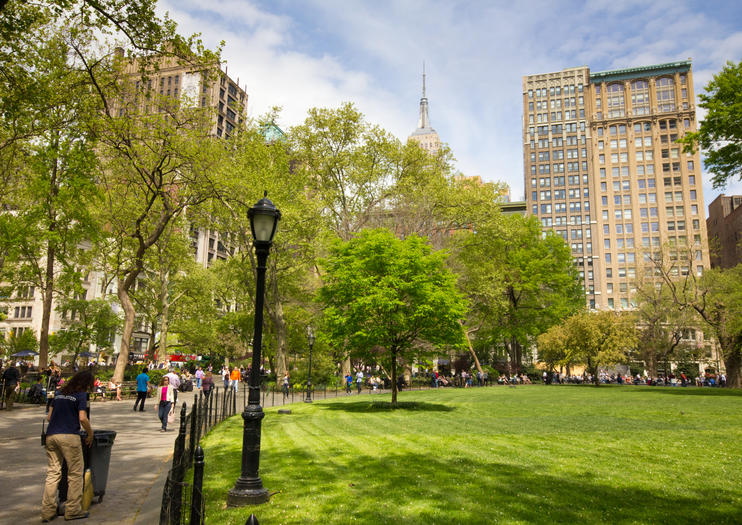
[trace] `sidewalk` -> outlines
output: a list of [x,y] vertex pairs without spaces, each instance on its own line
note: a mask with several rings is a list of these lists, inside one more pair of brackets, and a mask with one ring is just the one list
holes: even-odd
[[[163,484],[156,483],[162,472],[167,472],[177,430],[177,423],[173,425],[174,432],[160,433],[155,401],[151,398],[147,400],[145,412],[132,412],[134,399],[121,401],[92,402],[90,418],[93,429],[117,431],[117,435],[113,446],[106,492],[102,502],[91,506],[89,519],[81,523],[133,525],[148,501],[161,499]],[[45,406],[18,406],[12,411],[0,411],[0,453],[3,459],[0,465],[0,477],[3,481],[0,493],[0,505],[4,523],[40,523],[41,499],[47,464],[45,449],[40,446],[40,435]],[[193,393],[179,393],[178,406],[185,400],[190,408]],[[157,519],[141,523],[157,523]],[[156,516],[159,516],[159,502]]]
[[[144,413],[131,411],[135,400],[92,402],[90,418],[93,429],[117,431],[113,446],[106,493],[100,504],[94,502],[90,509],[90,519],[79,522],[99,525],[150,525],[158,523],[163,489],[171,461],[179,418],[171,427],[173,432],[161,433],[154,398],[148,398]],[[47,465],[45,449],[40,445],[40,436],[45,407],[36,405],[17,405],[13,411],[0,410],[0,478],[3,482],[0,494],[3,522],[23,524],[40,522],[41,500]],[[261,401],[263,407],[303,402],[304,396],[301,392],[292,393],[287,400],[280,393],[268,394]],[[190,411],[194,392],[178,393],[178,412],[185,400]],[[237,413],[242,411],[244,383],[240,385],[237,401]],[[343,389],[327,391],[327,398],[348,396]],[[318,401],[325,398],[324,392],[316,391],[314,398]],[[218,388],[221,396],[224,389]]]

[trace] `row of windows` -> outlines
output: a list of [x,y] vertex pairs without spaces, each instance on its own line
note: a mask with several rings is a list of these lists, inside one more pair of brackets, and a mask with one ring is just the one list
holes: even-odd
[[[540,205],[541,214],[546,214],[566,212],[568,207],[570,212],[589,211],[589,204],[588,200],[583,203],[576,201],[577,202],[563,203],[558,203],[553,205],[549,203],[545,203]],[[534,205],[535,210],[537,205]],[[580,207],[584,204],[584,207]],[[537,211],[533,213],[537,214]]]
[[555,86],[548,88],[540,88],[528,90],[528,98],[533,100],[534,97],[540,98],[548,96],[555,97],[553,96],[570,95],[575,94],[575,92],[579,93],[583,93],[583,84],[580,83],[576,85],[572,84],[561,86]]
[[584,109],[579,109],[579,111],[575,110],[565,110],[562,114],[562,111],[547,113],[529,114],[529,124],[552,122],[566,120],[585,119],[585,114]]
[[558,110],[563,108],[573,108],[584,105],[584,98],[580,96],[578,97],[570,97],[562,99],[554,99],[541,101],[537,101],[534,106],[534,102],[528,102],[528,112],[547,110],[551,109],[554,110]]
[[586,145],[586,137],[583,135],[578,138],[576,135],[571,135],[566,137],[554,137],[550,140],[547,138],[542,138],[538,140],[531,140],[530,145],[531,149],[541,148],[541,149],[561,147],[565,145],[569,146],[581,144]]
[[[546,227],[559,226],[566,226],[570,225],[575,226],[579,226],[583,224],[583,217],[579,215],[568,216],[544,217],[541,220],[542,225]],[[533,205],[532,207],[533,215],[538,215],[538,205]],[[590,224],[590,215],[584,215],[584,224]]]

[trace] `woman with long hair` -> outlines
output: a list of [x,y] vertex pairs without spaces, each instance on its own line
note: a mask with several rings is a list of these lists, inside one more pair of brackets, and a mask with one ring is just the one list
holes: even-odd
[[174,390],[167,376],[163,376],[159,388],[158,386],[159,400],[158,415],[162,425],[161,432],[166,432],[169,415],[174,402]]
[[88,392],[93,389],[94,378],[90,370],[83,370],[74,375],[69,381],[64,384],[54,398],[47,417],[49,422],[46,437],[46,447],[48,463],[47,477],[42,500],[42,522],[48,522],[56,518],[57,508],[56,493],[62,470],[62,463],[66,460],[68,471],[68,497],[65,507],[65,520],[86,518],[89,514],[82,511],[83,479],[84,462],[80,432],[81,425],[86,432],[85,442],[87,446],[91,446],[93,439],[93,431],[88,418],[87,410]]

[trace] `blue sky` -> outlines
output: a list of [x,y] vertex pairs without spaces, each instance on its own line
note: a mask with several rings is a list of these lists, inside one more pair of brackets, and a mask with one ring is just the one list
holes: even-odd
[[[209,0],[167,0],[159,4],[179,25],[181,33],[200,32],[205,43],[212,47],[225,40],[224,55],[230,77],[237,78],[249,94],[248,111],[255,118],[276,106],[283,107],[279,124],[286,129],[303,121],[310,107],[336,107],[347,100],[353,102],[369,119],[404,140],[416,127],[421,86],[421,63],[425,60],[431,124],[453,151],[460,172],[510,184],[513,200],[523,197],[522,138],[522,76],[588,64],[593,72],[692,59],[696,95],[725,62],[742,60],[742,2],[696,2],[661,0],[530,1],[526,2],[405,0],[388,1],[330,0]],[[705,183],[704,192],[707,204],[720,193]],[[723,192],[742,194],[742,184],[735,182]]]

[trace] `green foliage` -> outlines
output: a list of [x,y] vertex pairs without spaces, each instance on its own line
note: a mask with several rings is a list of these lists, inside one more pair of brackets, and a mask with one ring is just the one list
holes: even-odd
[[343,349],[352,357],[358,357],[369,363],[378,362],[384,365],[396,387],[396,370],[399,358],[410,364],[419,356],[439,352],[441,348],[457,348],[463,344],[463,334],[459,322],[465,313],[465,302],[455,287],[455,277],[445,266],[446,253],[432,251],[423,239],[414,235],[402,241],[386,230],[364,230],[357,237],[346,242],[336,242],[324,264],[326,273],[324,286],[320,289],[319,298],[324,307],[324,333],[331,345]]
[[680,141],[685,145],[684,151],[694,153],[697,145],[705,152],[705,166],[713,175],[712,181],[714,188],[723,188],[732,179],[742,177],[742,60],[737,64],[729,61],[721,71],[715,75],[705,88],[706,93],[698,95],[702,103],[698,105],[708,111],[697,132],[687,133]]
[[13,354],[22,351],[38,351],[38,341],[33,331],[28,329],[17,336],[12,332],[8,335],[3,343],[3,349],[6,357],[9,357]]
[[517,215],[504,216],[498,213],[493,213],[486,217],[482,217],[475,230],[461,232],[456,242],[456,258],[451,262],[460,275],[459,285],[469,298],[471,306],[468,322],[471,327],[480,327],[476,338],[497,343],[507,341],[515,365],[519,366],[513,346],[525,346],[531,338],[539,335],[555,323],[567,317],[584,306],[584,294],[577,276],[569,249],[562,239],[550,232],[544,235],[537,218]]
[[121,319],[113,310],[109,302],[102,299],[91,300],[62,298],[58,303],[57,308],[63,320],[63,329],[50,336],[50,344],[51,354],[54,355],[66,352],[72,354],[74,362],[80,352],[88,350],[94,344],[99,351],[112,348],[113,343],[116,332],[120,329]]
[[637,334],[634,317],[627,313],[611,311],[600,311],[598,312],[580,312],[566,319],[562,324],[553,326],[538,338],[539,352],[547,363],[554,365],[584,364],[597,386],[599,369],[608,365],[627,362],[629,352],[635,348],[637,341]]

